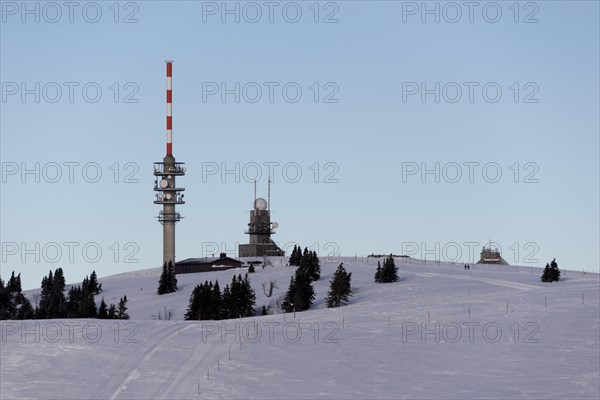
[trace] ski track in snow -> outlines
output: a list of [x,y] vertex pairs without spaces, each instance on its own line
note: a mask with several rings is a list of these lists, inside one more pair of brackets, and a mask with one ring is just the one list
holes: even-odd
[[129,355],[122,364],[112,375],[109,381],[104,384],[90,396],[94,399],[109,399],[113,400],[117,398],[121,392],[122,387],[133,378],[138,366],[143,364],[153,353],[157,347],[164,343],[167,339],[172,337],[179,331],[180,327],[171,325],[165,327],[153,335],[152,339],[141,344],[138,349],[134,353]]

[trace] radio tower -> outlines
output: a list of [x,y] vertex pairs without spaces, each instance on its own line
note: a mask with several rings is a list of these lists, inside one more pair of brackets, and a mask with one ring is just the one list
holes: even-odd
[[154,174],[155,178],[154,189],[156,193],[156,198],[153,204],[160,204],[164,208],[159,212],[158,220],[163,226],[163,263],[168,264],[170,261],[175,267],[175,225],[181,218],[180,214],[176,211],[176,204],[185,204],[183,192],[185,188],[178,188],[176,185],[176,176],[184,176],[186,169],[183,162],[176,162],[172,152],[172,67],[173,61],[168,60],[166,63],[167,87],[166,94],[167,106],[166,127],[167,131],[166,150],[166,154],[162,162],[154,162]]

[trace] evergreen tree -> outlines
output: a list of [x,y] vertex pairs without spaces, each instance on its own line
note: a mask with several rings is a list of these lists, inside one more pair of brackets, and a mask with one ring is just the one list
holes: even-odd
[[17,312],[16,319],[24,320],[25,319],[31,319],[35,318],[35,311],[31,303],[24,295],[20,294],[19,295],[21,298],[20,302],[20,306]]
[[555,257],[550,264],[551,276],[552,280],[555,281],[559,281],[560,279],[560,271],[556,262]]
[[294,259],[294,266],[299,266],[302,256],[302,251],[300,246],[299,245],[296,247],[296,251]]
[[299,268],[300,268],[306,271],[309,271],[310,267],[310,262],[311,262],[308,248],[306,247],[305,247],[303,252],[299,251],[300,256],[299,261]]
[[15,312],[14,302],[11,294],[5,286],[4,282],[0,277],[0,320],[12,319],[12,317]]
[[248,274],[246,274],[243,281],[240,280],[240,314],[242,317],[246,317],[254,315],[254,307],[256,300],[255,292],[252,287],[249,280]]
[[160,277],[159,281],[159,285],[157,290],[157,294],[161,295],[166,294],[173,293],[177,291],[177,279],[175,275],[174,266],[170,260],[167,266],[166,262],[163,266],[163,270]]
[[52,291],[53,281],[53,274],[50,269],[48,276],[44,276],[41,283],[41,290],[38,308],[36,317],[42,319],[51,318],[50,314],[49,316]]
[[288,263],[290,266],[294,266],[295,264],[295,260],[297,248],[297,245],[294,245],[294,247],[289,258]]
[[249,282],[248,273],[243,280],[240,274],[232,277],[231,286],[227,284],[222,293],[221,293],[218,281],[214,283],[208,281],[195,287],[189,299],[188,308],[184,317],[187,320],[214,320],[244,317],[250,316],[254,314],[255,295],[254,291]]
[[30,302],[22,293],[20,273],[16,277],[13,270],[11,276],[6,283],[0,278],[0,320],[13,319],[31,319],[35,318],[35,311]]
[[289,260],[289,265],[292,266],[300,266],[300,264],[302,256],[302,251],[300,246],[296,245],[295,245]]
[[343,266],[343,263],[341,263],[334,274],[330,282],[330,290],[326,299],[325,298],[328,308],[339,307],[343,305],[346,305],[351,295],[351,273],[347,273]]
[[20,274],[19,274],[15,278],[15,274],[13,270],[10,278],[6,285],[6,290],[9,292],[19,294],[22,292]]
[[45,319],[58,318],[64,318],[67,314],[66,300],[64,293],[65,281],[62,268],[57,268],[54,274],[50,270],[48,276],[43,278],[41,288],[40,301],[36,317]]
[[232,281],[230,287],[230,294],[229,305],[230,313],[229,318],[238,318],[242,317],[242,290],[241,285],[242,279],[240,273],[238,276],[233,276]]
[[102,284],[98,283],[97,276],[95,271],[94,269],[92,273],[90,276],[89,280],[89,284],[91,292],[95,295],[98,295],[102,290]]
[[285,312],[298,311],[303,311],[309,309],[315,297],[314,290],[312,286],[312,280],[307,270],[300,267],[296,271],[295,275],[290,279],[290,285],[282,303],[282,308]]
[[108,319],[116,319],[117,317],[117,311],[116,307],[112,302],[108,310]]
[[67,302],[66,306],[67,312],[67,318],[80,318],[79,312],[81,300],[81,289],[78,285],[78,287],[71,286],[71,287],[67,295]]
[[223,291],[222,296],[221,308],[220,313],[220,319],[225,319],[229,318],[232,313],[231,306],[231,293],[229,285],[226,285],[226,286]]
[[65,280],[62,268],[58,267],[55,271],[54,278],[52,282],[50,310],[49,313],[51,318],[64,318],[66,315],[66,300],[64,295],[65,285]]
[[266,307],[266,306],[263,305],[262,309],[261,310],[261,315],[266,316],[264,315],[268,315],[268,311]]
[[550,265],[547,263],[544,269],[541,279],[542,282],[551,282],[550,271]]
[[546,265],[543,273],[541,279],[542,282],[552,282],[559,281],[560,279],[560,271],[556,262],[554,258],[551,263]]
[[4,281],[0,277],[0,320],[4,320],[9,319],[11,314],[10,310],[11,298],[9,294],[6,290],[4,285]]
[[395,265],[394,259],[391,253],[386,259],[382,268],[380,270],[378,275],[376,271],[376,282],[379,276],[379,283],[383,283],[398,282],[398,275],[397,273],[398,269]]
[[308,255],[309,259],[308,264],[309,264],[309,268],[308,272],[310,277],[312,281],[318,281],[320,278],[321,269],[320,266],[319,259],[317,255],[316,251],[310,251]]
[[130,318],[126,311],[127,311],[126,302],[127,304],[127,297],[125,296],[121,298],[120,299],[118,306],[117,315],[117,319],[128,319]]
[[98,311],[98,318],[101,319],[108,319],[108,308],[106,303],[105,302],[104,297],[103,297],[100,304]]
[[213,291],[213,286],[212,282],[205,281],[204,285],[201,287],[201,291],[200,312],[202,320],[207,320],[211,319],[212,308],[211,307],[211,303]]
[[318,281],[320,278],[320,274],[321,270],[319,260],[317,255],[315,251],[311,251],[305,248],[302,254],[299,248],[297,254],[301,254],[300,259],[298,264],[300,269],[306,272],[312,281]]
[[188,306],[187,310],[184,316],[185,321],[186,320],[198,320],[199,316],[197,312],[198,293],[200,289],[200,285],[196,285],[192,291],[192,292],[189,299]]
[[296,283],[293,275],[290,279],[290,283],[288,287],[288,289],[284,298],[282,302],[282,307],[283,311],[288,312],[294,311],[293,302],[294,295],[296,288]]
[[216,320],[220,319],[221,314],[222,300],[222,296],[219,285],[218,280],[217,280],[211,290],[210,295],[210,301],[208,311],[208,318],[206,319]]
[[97,316],[97,310],[92,286],[87,276],[86,276],[83,281],[81,289],[80,305],[79,310],[80,318],[93,318]]
[[189,319],[200,320],[208,320],[213,318],[215,311],[211,306],[211,302],[213,294],[213,287],[212,282],[205,281],[205,283],[198,285],[194,290],[190,299],[190,308],[188,312]]
[[315,294],[312,285],[312,280],[309,274],[301,270],[296,276],[296,289],[294,293],[294,306],[297,311],[301,311],[308,310],[312,304],[315,298]]
[[375,275],[375,282],[377,283],[381,283],[381,272],[382,270],[380,261],[378,259],[377,267]]

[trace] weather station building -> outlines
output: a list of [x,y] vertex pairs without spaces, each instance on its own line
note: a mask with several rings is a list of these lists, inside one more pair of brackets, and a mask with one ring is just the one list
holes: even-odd
[[239,257],[285,256],[285,252],[279,248],[275,242],[271,238],[278,226],[277,222],[271,222],[270,209],[270,177],[269,179],[268,200],[261,198],[256,198],[256,181],[255,183],[253,208],[250,212],[250,221],[248,224],[248,230],[244,232],[249,235],[249,244],[239,244],[238,253]]
[[504,260],[499,250],[491,245],[491,241],[488,247],[484,246],[480,254],[480,259],[476,264],[483,264],[504,265],[509,265],[509,263]]

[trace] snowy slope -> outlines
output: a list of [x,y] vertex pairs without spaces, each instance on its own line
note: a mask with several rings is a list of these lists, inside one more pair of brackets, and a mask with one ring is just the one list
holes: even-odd
[[[344,258],[344,265],[351,273],[355,294],[348,306],[338,309],[326,309],[323,300],[328,288],[328,281],[340,261],[322,259],[322,279],[314,285],[318,297],[312,310],[295,314],[280,314],[229,321],[182,321],[192,288],[201,281],[218,279],[222,288],[242,269],[178,276],[180,292],[164,296],[154,295],[160,270],[154,269],[101,278],[106,302],[115,302],[126,293],[132,321],[66,320],[2,322],[0,398],[75,399],[177,399],[260,398],[277,399],[518,398],[600,398],[600,286],[598,274],[564,271],[561,283],[540,284],[540,268],[476,266],[468,272],[460,265],[398,261],[401,282],[393,284],[373,284],[374,260]],[[275,267],[259,268],[250,278],[256,292],[258,306],[266,305],[284,293],[295,268],[285,266],[285,260],[275,259]],[[261,282],[277,281],[278,289],[270,300],[262,292]],[[165,309],[175,311],[174,321],[154,321],[152,316]]]

